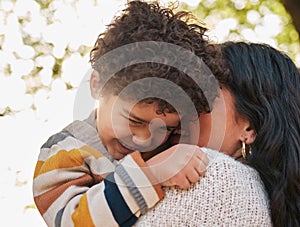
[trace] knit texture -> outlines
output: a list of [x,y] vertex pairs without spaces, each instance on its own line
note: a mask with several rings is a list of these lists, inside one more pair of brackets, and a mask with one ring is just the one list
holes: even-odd
[[158,204],[155,208],[150,211],[137,222],[136,226],[252,226],[271,226],[271,221],[269,212],[267,195],[262,182],[257,172],[252,168],[235,160],[228,156],[216,151],[203,148],[201,149],[206,151],[209,157],[210,163],[207,169],[206,175],[200,182],[195,184],[190,190],[181,190],[175,187],[165,188],[165,199]]

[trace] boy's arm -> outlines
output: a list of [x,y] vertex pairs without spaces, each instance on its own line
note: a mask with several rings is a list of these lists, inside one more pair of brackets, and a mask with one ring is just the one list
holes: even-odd
[[[115,166],[103,155],[89,146],[84,145],[79,148],[65,150],[56,144],[49,148],[42,148],[36,168],[34,176],[33,189],[35,202],[39,210],[46,222],[48,226],[116,226],[120,225],[125,226],[130,226],[135,223],[140,214],[154,206],[157,202],[163,198],[163,192],[160,185],[152,182],[153,178],[151,172],[147,171],[146,165],[138,152],[135,152],[125,157],[119,165]],[[76,148],[80,142],[69,137],[63,140],[69,145],[76,142]]]

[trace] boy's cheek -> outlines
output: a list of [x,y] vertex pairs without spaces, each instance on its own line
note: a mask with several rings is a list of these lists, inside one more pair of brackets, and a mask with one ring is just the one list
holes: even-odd
[[102,118],[101,118],[98,125],[99,126],[102,128],[103,133],[117,136],[117,135],[122,136],[125,134],[127,135],[132,133],[131,132],[131,131],[128,124],[128,121],[126,121],[119,117],[115,117],[112,115],[107,115]]
[[112,125],[112,129],[111,130],[113,134],[116,138],[122,138],[130,136],[134,135],[133,134],[129,126],[127,125],[129,124],[125,124],[121,122],[118,124],[116,124]]

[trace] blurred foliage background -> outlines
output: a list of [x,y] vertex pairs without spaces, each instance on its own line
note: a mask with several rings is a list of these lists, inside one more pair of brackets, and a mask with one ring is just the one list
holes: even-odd
[[[114,14],[126,1],[117,0],[113,1],[101,0],[86,1],[74,0],[38,0],[34,1],[16,0],[9,1],[1,0],[0,5],[0,85],[0,97],[7,97],[0,100],[0,117],[28,108],[38,110],[42,97],[50,97],[49,91],[56,89],[72,90],[78,86],[81,78],[88,66],[88,54],[98,34],[104,30],[104,25],[108,24]],[[291,17],[280,0],[187,0],[175,2],[180,8],[191,11],[210,28],[209,36],[213,41],[220,42],[228,40],[246,40],[254,42],[265,42],[288,53],[299,67],[300,59],[299,35],[294,25]],[[167,4],[167,0],[161,1]],[[7,82],[10,86],[6,86]]]
[[[10,226],[20,226],[27,222],[29,226],[43,226],[44,224],[33,203],[31,188],[33,172],[39,149],[49,136],[58,131],[73,120],[74,115],[73,111],[76,94],[84,76],[90,68],[89,63],[89,52],[99,34],[104,31],[106,25],[124,8],[125,0],[0,0],[0,135],[4,156],[0,161],[1,184],[0,201],[0,210],[7,214],[2,221]],[[172,3],[180,7],[176,10],[184,9],[194,12],[198,18],[208,26],[210,39],[216,42],[246,40],[254,42],[264,42],[288,53],[299,67],[300,61],[299,33],[291,15],[300,15],[300,8],[295,4],[295,0],[182,0]],[[162,4],[169,5],[168,0],[160,0]],[[292,10],[290,15],[286,10],[285,5]]]
[[[209,0],[196,0],[197,4],[192,7],[186,3],[182,5],[182,9],[190,10],[201,19],[213,30],[210,34],[211,39],[212,38],[216,37],[218,42],[222,42],[228,40],[247,40],[253,42],[262,42],[267,43],[283,51],[287,52],[292,59],[300,66],[300,61],[299,34],[293,22],[297,20],[300,14],[300,1],[294,0]],[[286,9],[283,3],[287,4],[289,7],[293,7],[294,18],[293,19]],[[297,1],[297,4],[292,3]],[[300,27],[298,29],[300,32]]]

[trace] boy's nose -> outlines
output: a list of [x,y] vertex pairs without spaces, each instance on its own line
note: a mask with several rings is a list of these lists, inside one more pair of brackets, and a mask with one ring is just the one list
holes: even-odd
[[136,134],[132,136],[132,141],[137,145],[142,147],[146,147],[150,146],[152,141],[152,137],[150,132],[144,132],[142,133]]

